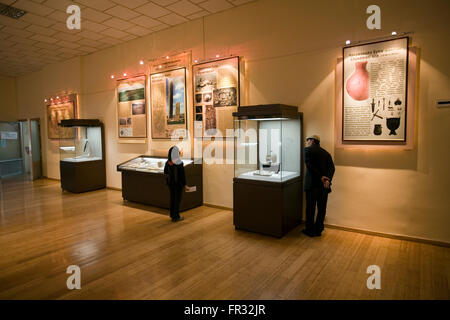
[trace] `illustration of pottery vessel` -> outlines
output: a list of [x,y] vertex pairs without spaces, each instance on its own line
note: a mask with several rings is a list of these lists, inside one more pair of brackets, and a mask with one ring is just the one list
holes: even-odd
[[368,99],[369,95],[369,73],[366,68],[368,61],[361,62],[355,62],[355,70],[351,77],[347,80],[346,87],[347,92],[354,100],[361,101]]

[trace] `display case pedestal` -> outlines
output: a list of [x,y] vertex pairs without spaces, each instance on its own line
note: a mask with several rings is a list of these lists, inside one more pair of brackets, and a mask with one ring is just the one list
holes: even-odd
[[58,124],[62,131],[69,134],[70,138],[61,134],[60,137],[60,171],[61,187],[63,190],[75,193],[80,193],[100,189],[106,187],[106,173],[104,133],[104,127],[102,122],[97,119],[67,119],[62,121]]
[[[166,184],[166,176],[163,172],[162,167],[160,172],[150,172],[150,170],[142,170],[130,168],[127,164],[132,162],[137,159],[142,158],[147,158],[165,162],[168,158],[152,157],[143,155],[137,158],[118,165],[117,170],[122,173],[122,196],[124,200],[135,202],[166,209],[170,209],[170,194],[168,186]],[[180,207],[180,211],[184,211],[203,205],[202,172],[202,165],[192,163],[184,166],[187,184],[190,186],[196,186],[197,191],[188,193],[183,191]]]
[[103,160],[97,160],[99,161],[75,162],[60,161],[61,187],[64,190],[75,193],[79,193],[101,189],[106,187],[106,182],[105,165]]
[[236,229],[260,233],[277,237],[281,237],[301,223],[302,201],[302,182],[300,177],[283,182],[266,182],[235,178],[233,182],[233,221]]

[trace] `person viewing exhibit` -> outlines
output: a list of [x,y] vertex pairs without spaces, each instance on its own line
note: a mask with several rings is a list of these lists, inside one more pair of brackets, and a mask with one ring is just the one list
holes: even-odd
[[[305,228],[302,232],[310,237],[321,236],[321,234],[324,229],[324,221],[326,213],[326,208],[328,195],[331,191],[331,183],[335,170],[334,164],[330,154],[324,149],[320,147],[320,137],[316,135],[307,136],[307,146],[304,150],[304,155],[306,167],[305,184],[304,188],[306,195],[306,213]],[[316,205],[317,207],[317,218],[315,219],[315,215]]]
[[184,217],[180,217],[180,206],[183,189],[188,192],[189,188],[186,183],[186,178],[184,169],[184,165],[181,159],[183,152],[179,150],[178,146],[174,146],[169,149],[168,155],[168,159],[165,164],[164,172],[167,176],[167,185],[170,191],[170,215],[172,222],[176,222],[184,220]]

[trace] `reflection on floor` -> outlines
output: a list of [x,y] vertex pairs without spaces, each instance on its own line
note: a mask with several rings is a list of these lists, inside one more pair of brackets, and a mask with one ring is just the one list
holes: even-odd
[[[201,207],[184,213],[186,220],[179,223],[171,223],[166,211],[137,205],[124,205],[119,191],[103,190],[82,194],[61,193],[59,182],[49,180],[25,181],[21,179],[0,180],[0,299],[267,299],[449,299],[450,253],[449,248],[372,236],[332,229],[327,229],[321,238],[307,238],[296,229],[282,239],[278,239],[234,230],[231,212],[207,207]],[[78,265],[81,269],[81,290],[68,291],[66,268],[70,265]],[[368,290],[366,269],[370,265],[378,265],[381,269],[381,290]]]

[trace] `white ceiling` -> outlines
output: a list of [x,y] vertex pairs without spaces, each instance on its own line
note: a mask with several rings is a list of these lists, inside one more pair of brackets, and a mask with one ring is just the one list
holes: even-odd
[[[48,64],[95,52],[181,23],[234,7],[255,0],[83,0],[0,0],[1,3],[27,11],[25,15],[18,20],[0,15],[0,75],[16,77],[37,70]],[[66,26],[66,21],[69,15],[65,11],[70,4],[77,4],[81,9],[81,30],[69,30]]]

